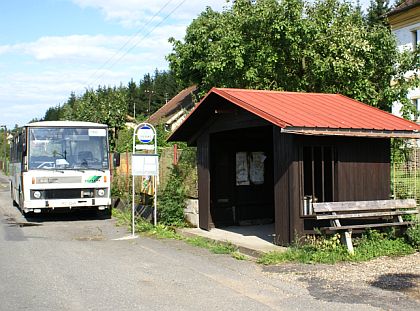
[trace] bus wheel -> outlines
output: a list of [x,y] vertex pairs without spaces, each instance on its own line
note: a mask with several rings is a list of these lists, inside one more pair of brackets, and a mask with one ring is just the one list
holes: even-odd
[[12,201],[13,206],[15,207],[19,206],[18,205],[14,197],[13,183],[11,181],[10,183],[10,193]]
[[110,219],[112,216],[112,210],[110,206],[109,208],[107,208],[103,210],[97,210],[97,216],[101,219]]

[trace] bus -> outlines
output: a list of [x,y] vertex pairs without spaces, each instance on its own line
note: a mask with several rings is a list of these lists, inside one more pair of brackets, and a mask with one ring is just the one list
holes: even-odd
[[24,213],[40,213],[44,211],[80,209],[92,209],[104,214],[110,215],[111,208],[110,169],[108,134],[108,126],[98,123],[71,121],[45,121],[27,124],[18,131],[14,137],[11,146],[10,176],[11,186],[11,196],[14,204],[18,206]]

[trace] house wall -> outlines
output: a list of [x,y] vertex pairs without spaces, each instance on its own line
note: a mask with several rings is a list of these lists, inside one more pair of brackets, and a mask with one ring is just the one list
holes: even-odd
[[[420,7],[418,6],[409,10],[390,17],[389,20],[393,34],[394,34],[397,40],[397,46],[400,51],[409,50],[413,50],[415,47],[415,45],[420,43]],[[413,100],[417,100],[418,109],[420,109],[420,88],[413,88],[407,95],[408,99]],[[401,111],[402,106],[400,102],[394,102],[392,109],[392,113],[399,116],[402,116]],[[406,75],[408,77],[412,76],[414,72],[407,72]]]

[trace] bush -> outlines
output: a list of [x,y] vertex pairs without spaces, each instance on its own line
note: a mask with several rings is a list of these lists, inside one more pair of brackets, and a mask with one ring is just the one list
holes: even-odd
[[355,251],[354,260],[361,261],[369,260],[377,257],[384,256],[400,256],[409,254],[413,253],[413,249],[410,245],[405,242],[404,238],[396,238],[393,232],[389,233],[391,234],[383,233],[373,230],[368,230],[358,239],[354,239],[354,243]]
[[320,236],[308,236],[303,239],[295,239],[299,241],[284,252],[272,252],[262,256],[259,260],[259,263],[266,264],[274,264],[282,262],[319,263],[326,263],[330,264],[342,261],[364,261],[383,256],[401,256],[413,253],[415,251],[411,245],[420,241],[415,239],[420,237],[419,231],[419,227],[413,228],[409,235],[413,237],[413,241],[410,246],[403,238],[396,238],[393,229],[388,233],[383,233],[372,230],[368,230],[359,238],[353,238],[354,248],[354,254],[350,255],[345,246],[340,243],[340,235],[336,234],[330,237]]
[[180,170],[178,166],[173,166],[167,183],[165,188],[160,195],[158,201],[158,216],[159,222],[165,225],[180,226],[185,225],[184,214],[184,209],[186,206],[186,200],[185,189],[183,185],[183,179]]
[[406,236],[408,243],[418,250],[420,251],[420,221],[417,221],[414,225],[409,227],[406,232]]

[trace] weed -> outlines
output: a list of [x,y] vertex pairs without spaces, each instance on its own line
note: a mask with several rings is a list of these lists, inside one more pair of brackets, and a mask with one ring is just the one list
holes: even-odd
[[231,255],[234,259],[241,260],[246,260],[247,258],[247,256],[237,251],[235,251],[231,253]]
[[221,243],[210,240],[200,237],[193,237],[195,238],[190,238],[184,239],[187,243],[197,247],[205,248],[216,254],[232,254],[236,251],[236,247],[233,245],[229,243]]
[[372,230],[368,230],[359,238],[354,239],[354,255],[350,255],[347,250],[340,242],[340,236],[337,234],[331,237],[317,236],[313,236],[305,237],[304,242],[299,241],[284,252],[272,252],[262,256],[257,262],[267,265],[285,262],[318,263],[324,263],[331,264],[343,261],[365,261],[382,256],[401,256],[413,253],[415,251],[411,245],[407,244],[403,238],[396,238],[393,232],[388,233],[382,233]]
[[414,225],[409,227],[406,232],[407,241],[408,243],[419,251],[420,251],[420,221],[416,221]]

